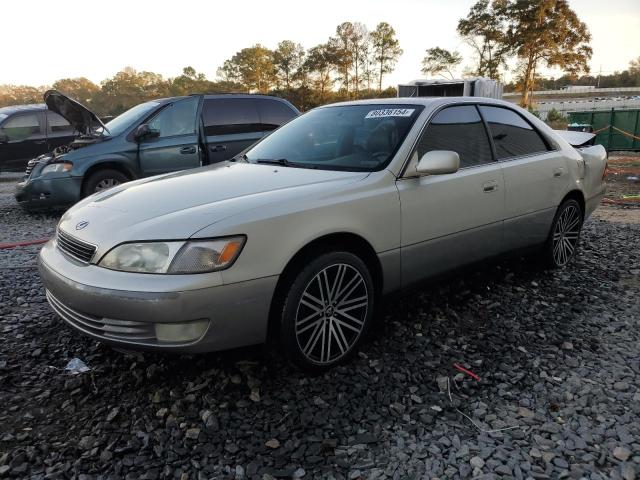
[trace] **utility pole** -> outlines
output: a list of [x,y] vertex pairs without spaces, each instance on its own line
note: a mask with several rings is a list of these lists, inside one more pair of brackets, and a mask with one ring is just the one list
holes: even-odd
[[596,88],[599,88],[600,84],[600,80],[602,69],[602,65],[600,65],[599,71],[597,79],[597,83]]

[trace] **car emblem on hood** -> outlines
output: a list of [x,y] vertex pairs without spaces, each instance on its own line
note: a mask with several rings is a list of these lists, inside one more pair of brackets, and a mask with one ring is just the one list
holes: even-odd
[[75,227],[76,230],[81,230],[87,227],[89,223],[88,221],[82,221],[78,223],[77,223]]

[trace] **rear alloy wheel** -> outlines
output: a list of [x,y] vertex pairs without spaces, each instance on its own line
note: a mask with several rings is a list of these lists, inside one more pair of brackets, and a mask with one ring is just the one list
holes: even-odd
[[290,359],[304,369],[319,372],[343,362],[352,354],[367,332],[373,314],[374,296],[374,286],[369,270],[360,258],[350,252],[331,252],[319,257],[300,272],[292,284],[284,305],[281,329],[282,339]]
[[121,172],[113,169],[103,169],[92,173],[87,179],[84,186],[83,191],[84,197],[113,187],[129,181],[129,178]]
[[561,268],[568,264],[575,254],[579,240],[583,219],[582,211],[577,201],[570,199],[562,204],[559,208],[554,219],[549,237],[546,244],[544,253],[548,265],[554,268]]

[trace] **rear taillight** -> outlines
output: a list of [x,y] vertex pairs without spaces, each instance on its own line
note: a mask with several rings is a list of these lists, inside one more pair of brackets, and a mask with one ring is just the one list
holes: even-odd
[[605,179],[609,172],[608,161],[607,159],[605,162],[604,170],[603,168],[602,180],[606,180]]

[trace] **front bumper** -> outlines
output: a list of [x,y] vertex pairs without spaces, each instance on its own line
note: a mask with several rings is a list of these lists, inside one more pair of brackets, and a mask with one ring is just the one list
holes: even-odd
[[45,177],[27,178],[17,184],[15,192],[15,197],[19,205],[26,210],[37,210],[58,207],[69,206],[79,201],[81,197],[82,177],[57,177],[49,178]]
[[[195,353],[222,350],[261,343],[266,340],[269,309],[278,277],[274,276],[226,285],[203,286],[201,279],[194,283],[195,275],[152,275],[110,271],[94,265],[85,265],[66,256],[50,241],[42,248],[38,262],[41,276],[47,292],[47,298],[53,310],[67,323],[85,334],[110,344],[131,348],[166,350],[184,353]],[[199,339],[188,342],[162,342],[155,339],[154,323],[179,323],[208,320],[208,329]],[[114,287],[138,284],[139,290],[122,290]],[[103,278],[105,286],[97,286],[93,280]],[[169,289],[160,287],[164,279]],[[154,288],[158,291],[151,291],[146,287]]]

